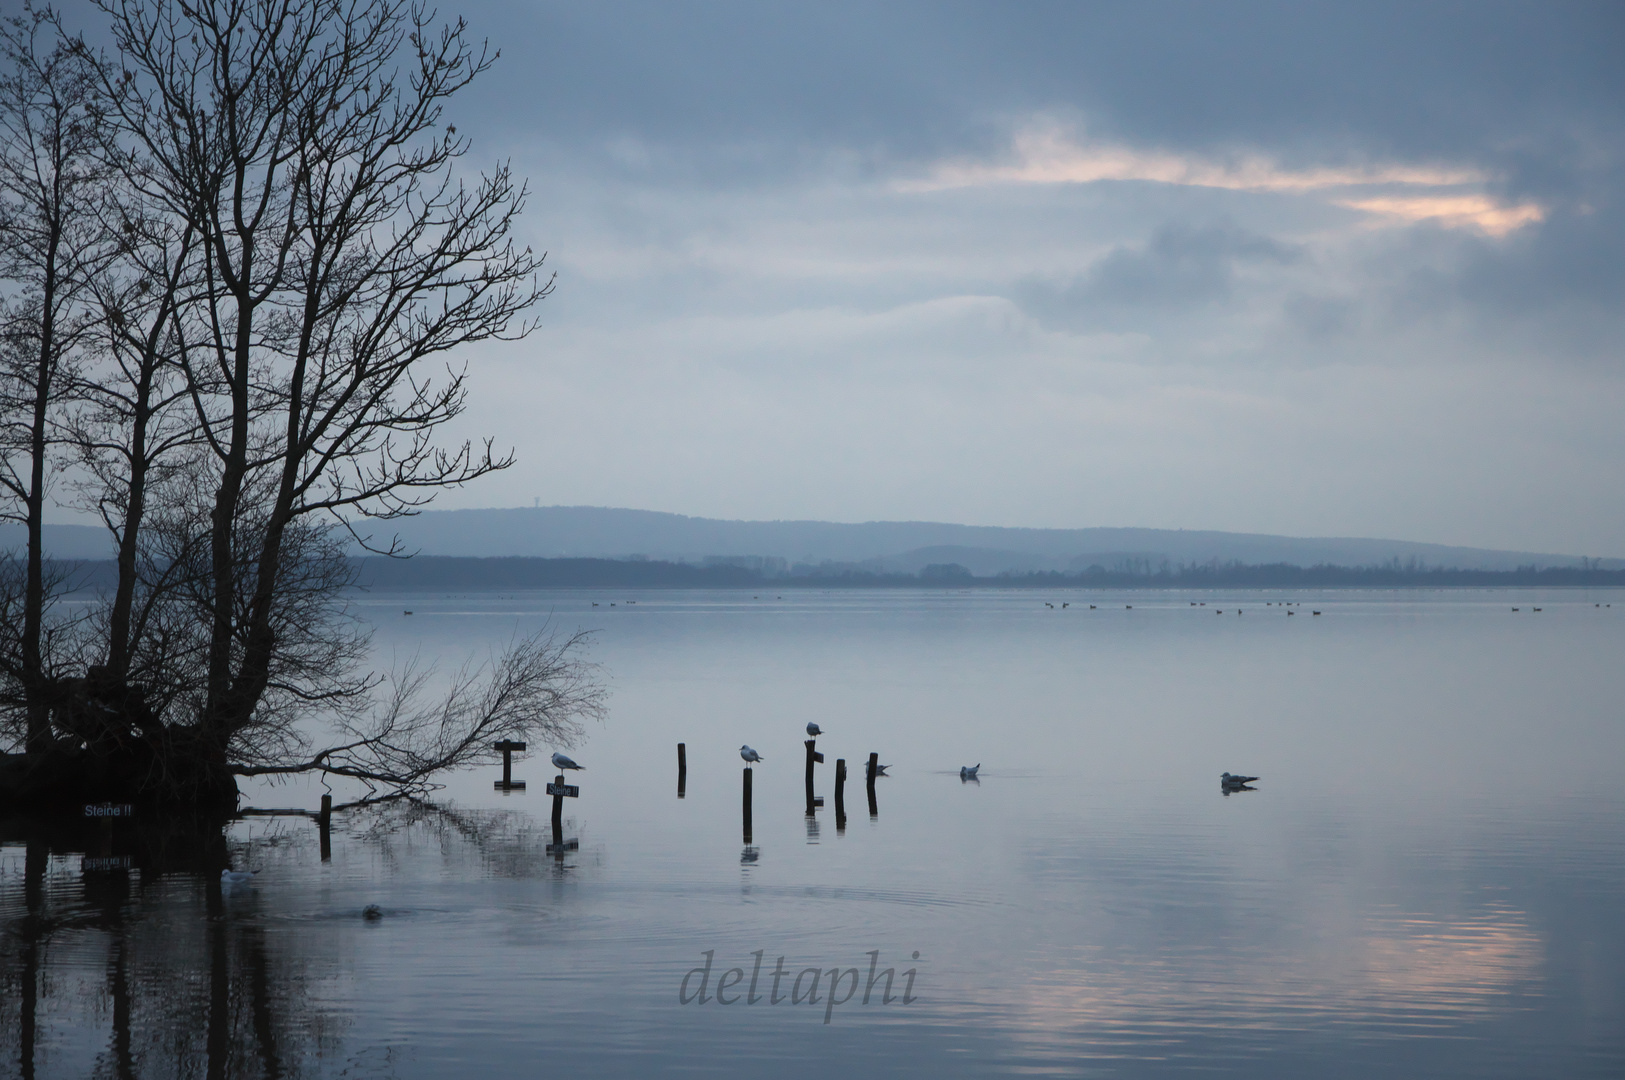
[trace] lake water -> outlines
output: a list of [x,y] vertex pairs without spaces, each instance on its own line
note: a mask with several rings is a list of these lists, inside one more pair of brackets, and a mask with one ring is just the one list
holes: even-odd
[[[550,854],[547,749],[515,764],[526,793],[495,793],[496,768],[452,777],[434,807],[388,806],[338,814],[327,861],[308,818],[244,817],[219,841],[149,821],[58,829],[10,821],[0,836],[0,1075],[34,1077],[1009,1076],[1620,1076],[1625,1066],[1625,593],[1604,591],[1300,592],[646,592],[367,597],[381,658],[479,655],[541,625],[595,628],[611,711],[578,748],[580,798],[565,800],[565,832],[580,848]],[[823,724],[816,789],[827,805],[805,814],[803,726]],[[319,786],[252,787],[245,805],[315,808]],[[742,825],[740,744],[758,748],[750,844]],[[254,887],[221,896],[219,868],[258,868]],[[870,814],[862,764],[873,751],[888,765]],[[835,759],[849,765],[844,829],[833,806]],[[1257,790],[1223,794],[1221,771],[1258,774]],[[687,745],[686,797],[677,796],[676,743]],[[980,763],[979,783],[961,782],[958,767]]]

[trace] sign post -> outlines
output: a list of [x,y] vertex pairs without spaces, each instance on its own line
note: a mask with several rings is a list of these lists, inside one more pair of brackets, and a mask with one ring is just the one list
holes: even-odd
[[503,759],[503,773],[502,780],[494,784],[495,789],[505,791],[524,790],[526,785],[523,781],[513,782],[511,775],[511,756],[513,752],[522,752],[526,750],[526,743],[506,739],[493,744],[493,749],[502,753]]

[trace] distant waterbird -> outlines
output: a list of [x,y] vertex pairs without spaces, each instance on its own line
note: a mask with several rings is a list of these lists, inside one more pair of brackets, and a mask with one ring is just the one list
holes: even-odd
[[757,751],[747,745],[742,745],[739,752],[742,759],[749,765],[753,765],[764,760]]
[[1231,786],[1239,786],[1257,781],[1260,778],[1256,776],[1249,776],[1235,775],[1228,772],[1224,772],[1221,777],[1221,781],[1224,785]]
[[561,770],[582,770],[583,768],[571,758],[559,752],[554,752],[551,756],[552,765]]
[[806,726],[806,731],[808,735],[815,738],[823,734],[821,727],[815,722],[809,722]]
[[383,910],[378,904],[369,904],[363,910],[362,915],[365,920],[370,921],[377,921],[383,918]]
[[976,766],[962,767],[959,771],[961,779],[976,779],[981,766],[979,762]]
[[228,869],[223,869],[221,873],[221,885],[228,889],[234,889],[250,885],[258,871],[235,871]]

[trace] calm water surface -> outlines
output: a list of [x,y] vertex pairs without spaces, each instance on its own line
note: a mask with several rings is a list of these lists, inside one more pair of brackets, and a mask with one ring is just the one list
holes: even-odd
[[[368,597],[381,660],[481,655],[542,624],[599,628],[594,654],[613,690],[610,717],[578,747],[580,799],[566,800],[566,833],[580,849],[551,855],[546,749],[515,767],[528,793],[494,793],[495,769],[454,777],[433,806],[398,805],[339,814],[326,862],[312,821],[248,816],[215,840],[160,821],[52,829],[11,821],[0,835],[0,1076],[398,1077],[481,1076],[1178,1075],[1618,1076],[1625,1071],[1625,664],[1625,592],[1227,593],[617,592]],[[805,815],[802,740],[809,719],[826,727],[815,787],[828,805]],[[319,786],[254,787],[246,805],[315,808]],[[757,747],[751,844],[742,837],[740,743]],[[261,870],[254,888],[221,896],[217,874],[224,864]],[[873,750],[889,765],[870,815],[861,766]],[[842,829],[832,798],[836,758],[852,767]],[[1259,774],[1257,791],[1221,794],[1223,770]],[[677,795],[677,742],[688,752],[686,797]],[[957,768],[981,762],[980,783],[962,783]]]

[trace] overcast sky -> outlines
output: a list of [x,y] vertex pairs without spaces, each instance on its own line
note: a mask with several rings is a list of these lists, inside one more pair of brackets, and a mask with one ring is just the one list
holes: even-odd
[[1625,554],[1625,4],[1345,3],[638,4],[477,0],[459,10],[503,52],[497,70],[453,107],[481,162],[510,156],[535,191],[524,228],[559,276],[539,331],[525,343],[476,357],[468,434],[489,433],[518,451],[517,468],[445,499],[443,506],[597,504],[736,518],[919,519],[1022,526],[1146,526],[1371,536],[1612,556]]

